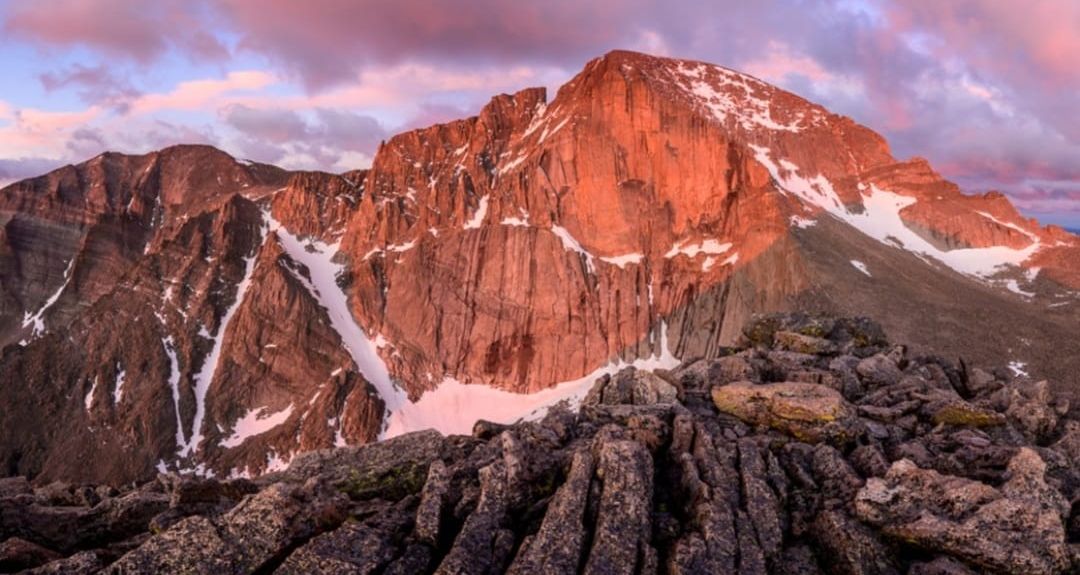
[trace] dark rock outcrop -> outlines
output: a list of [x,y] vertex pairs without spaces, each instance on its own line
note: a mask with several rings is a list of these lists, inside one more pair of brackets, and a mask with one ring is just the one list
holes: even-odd
[[659,375],[630,371],[599,380],[579,414],[554,406],[543,420],[500,427],[478,426],[478,437],[445,437],[426,431],[365,447],[315,452],[296,459],[288,470],[251,480],[219,481],[165,475],[148,484],[121,492],[55,485],[34,489],[16,478],[0,482],[0,566],[8,570],[37,567],[36,573],[502,573],[841,573],[845,574],[1014,573],[1053,574],[1075,570],[1080,519],[1071,504],[1080,496],[1080,423],[1028,383],[977,372],[978,385],[963,385],[954,365],[939,358],[910,355],[880,338],[850,338],[824,333],[811,350],[792,351],[790,336],[759,339],[765,321],[780,324],[779,334],[792,333],[792,317],[775,316],[749,326],[744,346],[720,360],[698,360]]

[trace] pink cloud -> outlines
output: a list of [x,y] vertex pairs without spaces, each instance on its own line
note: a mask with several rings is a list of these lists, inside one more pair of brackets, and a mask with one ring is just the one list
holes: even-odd
[[634,20],[651,4],[642,0],[581,2],[576,0],[551,0],[547,2],[504,2],[500,0],[468,0],[457,2],[432,2],[425,0],[376,0],[365,2],[266,0],[222,0],[223,12],[228,15],[242,34],[241,47],[269,55],[303,77],[306,85],[320,89],[350,79],[367,64],[391,64],[418,58],[433,60],[472,59],[490,62],[535,61],[564,61],[602,53],[614,46],[636,40],[646,19]]
[[199,1],[169,0],[142,2],[127,0],[39,0],[10,5],[2,30],[9,36],[31,40],[50,46],[87,46],[109,54],[129,57],[146,65],[164,53],[169,46],[175,46],[194,58],[219,60],[227,56],[228,50],[212,35],[207,33],[199,15]]
[[84,110],[72,112],[57,112],[32,109],[19,109],[12,112],[13,123],[0,127],[0,157],[51,156],[55,157],[61,154],[68,134],[77,128],[85,125],[101,115],[102,109],[94,106]]
[[82,100],[88,103],[111,107],[122,112],[127,110],[130,101],[140,95],[139,91],[133,88],[126,80],[119,77],[106,65],[88,66],[77,64],[61,72],[46,72],[40,76],[43,87],[50,92],[74,87]]
[[1022,2],[986,2],[974,0],[955,0],[948,2],[932,0],[913,0],[892,5],[889,11],[890,23],[899,31],[930,31],[940,36],[943,42],[936,44],[936,53],[945,56],[961,56],[972,66],[1005,74],[1025,74],[1050,84],[1080,80],[1080,69],[1076,65],[1076,55],[1080,53],[1080,4],[1072,0],[1033,0]]
[[131,113],[146,114],[161,110],[185,110],[206,109],[225,96],[240,92],[255,91],[268,87],[276,82],[275,75],[262,71],[231,71],[224,79],[204,79],[184,82],[168,93],[154,93],[143,95],[130,103]]
[[815,82],[828,82],[833,80],[833,74],[824,69],[816,60],[805,55],[796,53],[785,43],[775,40],[769,40],[768,48],[764,56],[744,63],[740,66],[743,71],[768,81],[775,82],[781,82],[790,75],[799,75]]

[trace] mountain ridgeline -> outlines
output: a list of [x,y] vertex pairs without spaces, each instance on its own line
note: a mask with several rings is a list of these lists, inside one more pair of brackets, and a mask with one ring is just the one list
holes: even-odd
[[137,157],[111,153],[0,189],[0,403],[0,474],[27,476],[40,485],[55,480],[119,485],[151,479],[159,472],[187,472],[206,478],[244,478],[280,470],[307,451],[369,443],[424,429],[468,434],[479,419],[502,423],[543,416],[554,404],[579,405],[596,381],[625,369],[660,370],[723,356],[753,314],[791,310],[874,318],[912,349],[1054,383],[1063,398],[1074,394],[1080,354],[1062,353],[1062,343],[1080,340],[1080,237],[1021,216],[1003,194],[965,195],[921,159],[896,160],[881,136],[843,116],[749,76],[711,64],[618,51],[593,60],[551,99],[539,88],[494,97],[477,116],[403,133],[382,143],[370,168],[341,174],[290,171],[240,160],[207,146],[177,146]]

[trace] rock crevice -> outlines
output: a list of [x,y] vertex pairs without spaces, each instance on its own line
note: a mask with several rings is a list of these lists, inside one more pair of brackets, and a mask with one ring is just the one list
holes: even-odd
[[471,437],[419,432],[367,447],[315,452],[299,457],[287,470],[251,480],[222,481],[169,475],[123,493],[57,484],[35,489],[19,478],[0,480],[0,567],[37,573],[507,573],[670,574],[711,573],[951,573],[1063,573],[1076,569],[1080,519],[1070,504],[1080,496],[1080,423],[1028,379],[995,376],[891,345],[875,325],[801,316],[774,316],[750,324],[741,345],[720,359],[690,361],[673,370],[647,373],[630,369],[598,381],[578,413],[555,405],[542,420],[505,426],[480,423]]

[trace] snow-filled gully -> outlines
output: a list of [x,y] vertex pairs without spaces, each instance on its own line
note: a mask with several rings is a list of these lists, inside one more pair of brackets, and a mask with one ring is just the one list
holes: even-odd
[[434,390],[426,392],[417,402],[410,401],[406,393],[394,383],[384,362],[378,354],[378,336],[372,338],[357,324],[349,308],[346,295],[337,284],[337,277],[344,267],[332,260],[339,246],[312,240],[302,240],[267,215],[270,226],[287,254],[295,261],[308,267],[311,282],[302,282],[316,300],[327,310],[332,326],[338,333],[360,372],[376,389],[386,406],[387,413],[380,440],[423,429],[434,429],[444,434],[469,433],[474,423],[481,418],[496,422],[512,422],[523,418],[530,419],[541,417],[549,406],[565,400],[576,406],[586,394],[597,377],[631,366],[641,369],[674,368],[679,362],[668,349],[666,324],[662,324],[654,336],[660,338],[660,354],[628,362],[621,359],[603,366],[584,376],[532,394],[518,394],[478,384],[465,384],[447,376]]
[[[51,295],[37,312],[33,314],[26,312],[23,319],[22,328],[33,326],[29,340],[32,340],[45,333],[46,329],[44,317],[45,313],[57,302],[71,281],[72,272],[77,258],[74,254],[66,267],[63,276],[64,281],[60,287]],[[22,344],[25,345],[26,340],[23,340]]]
[[313,291],[312,296],[326,309],[332,326],[338,333],[360,372],[377,390],[390,412],[409,402],[406,393],[393,383],[385,364],[378,355],[376,346],[354,319],[349,308],[346,294],[339,287],[336,280],[343,266],[333,261],[339,246],[312,240],[303,240],[292,234],[271,216],[267,215],[271,231],[275,233],[282,247],[293,260],[306,266],[311,278],[310,285],[304,286]]
[[388,415],[388,424],[381,438],[388,438],[423,429],[434,429],[444,434],[468,434],[477,420],[483,419],[497,423],[512,423],[521,419],[534,420],[543,417],[552,405],[565,401],[575,408],[582,401],[596,379],[606,374],[614,374],[627,366],[645,370],[672,369],[680,363],[667,346],[667,325],[662,323],[659,330],[660,351],[657,355],[628,362],[621,359],[600,367],[581,378],[565,382],[532,394],[520,394],[497,389],[485,385],[465,384],[447,376],[435,390],[426,392],[416,403],[406,401]]
[[1026,261],[1042,247],[1038,237],[1014,226],[1032,238],[1032,243],[1021,250],[1004,246],[943,250],[932,244],[907,226],[899,214],[903,209],[917,202],[916,198],[884,190],[875,185],[867,187],[860,184],[864,209],[862,213],[854,213],[847,210],[830,182],[824,176],[805,177],[796,165],[784,159],[774,160],[770,148],[751,144],[756,160],[766,168],[783,193],[795,196],[805,203],[817,207],[877,241],[890,245],[897,241],[902,248],[917,255],[931,257],[962,274],[985,280],[1008,266],[1018,266]]
[[203,439],[202,430],[206,411],[205,407],[207,395],[215,373],[220,362],[225,333],[232,318],[243,302],[250,285],[255,266],[255,260],[266,238],[266,229],[264,225],[262,236],[254,253],[245,259],[245,270],[243,278],[238,285],[234,301],[223,316],[218,326],[217,333],[212,336],[213,346],[210,353],[204,360],[199,372],[195,376],[195,393],[196,409],[192,426],[192,434],[190,440],[182,445],[180,452],[180,456],[187,456],[197,451]]

